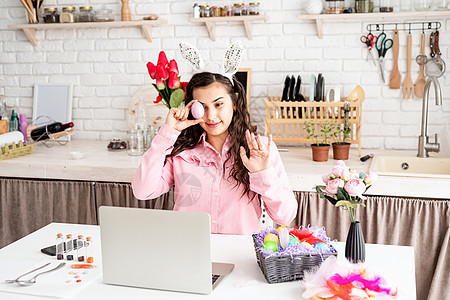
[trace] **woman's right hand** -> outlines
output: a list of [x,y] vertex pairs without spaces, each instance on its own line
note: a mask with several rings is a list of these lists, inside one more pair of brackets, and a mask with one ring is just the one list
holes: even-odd
[[169,125],[170,126],[176,130],[181,131],[191,126],[204,122],[203,119],[189,120],[187,119],[189,115],[189,113],[193,103],[197,101],[198,100],[193,100],[184,108],[172,108],[170,109],[166,119],[165,124]]

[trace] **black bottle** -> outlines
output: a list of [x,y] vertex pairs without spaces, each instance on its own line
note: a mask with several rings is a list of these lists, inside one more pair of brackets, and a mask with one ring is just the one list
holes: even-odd
[[31,131],[30,135],[33,140],[36,141],[44,140],[49,139],[49,137],[48,133],[55,133],[63,131],[68,128],[70,128],[74,126],[73,122],[68,122],[70,123],[63,124],[59,122],[55,122],[50,124],[39,127]]

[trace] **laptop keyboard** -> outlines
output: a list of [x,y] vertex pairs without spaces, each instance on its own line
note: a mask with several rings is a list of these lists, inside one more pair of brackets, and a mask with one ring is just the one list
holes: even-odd
[[220,275],[213,274],[212,277],[212,284],[214,284],[220,276]]

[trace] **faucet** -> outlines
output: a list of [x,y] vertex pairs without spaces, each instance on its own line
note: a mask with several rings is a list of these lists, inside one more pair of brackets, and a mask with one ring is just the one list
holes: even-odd
[[429,136],[427,136],[428,111],[429,101],[429,97],[431,86],[433,83],[435,91],[435,97],[436,105],[438,106],[442,105],[442,92],[437,78],[433,77],[428,77],[427,81],[424,88],[423,100],[422,111],[421,134],[419,137],[418,150],[417,157],[423,157],[421,158],[429,157],[428,152],[440,152],[440,145],[438,137],[438,134],[435,134],[434,143],[429,143]]

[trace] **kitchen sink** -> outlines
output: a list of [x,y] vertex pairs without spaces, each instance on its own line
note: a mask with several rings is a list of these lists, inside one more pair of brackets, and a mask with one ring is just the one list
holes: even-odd
[[450,157],[433,157],[423,158],[408,156],[379,156],[375,155],[370,167],[370,173],[375,173],[382,176],[405,176],[418,177],[441,178],[445,178],[450,179]]

